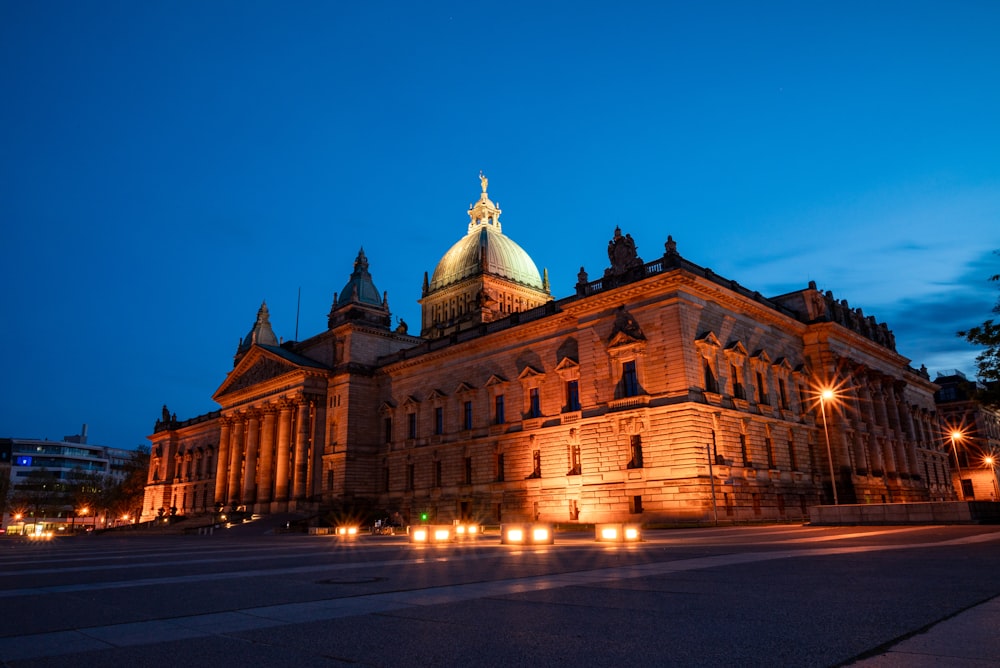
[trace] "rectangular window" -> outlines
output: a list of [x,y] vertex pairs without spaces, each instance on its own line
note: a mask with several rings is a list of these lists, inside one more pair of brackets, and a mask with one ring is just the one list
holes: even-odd
[[505,424],[505,414],[504,395],[500,394],[495,397],[495,411],[494,420],[495,424]]
[[637,377],[636,364],[634,360],[623,363],[623,393],[624,397],[630,397],[639,395],[639,386]]
[[630,459],[626,467],[632,469],[639,468],[643,468],[643,461],[642,440],[641,435],[632,435],[630,441]]
[[439,435],[443,434],[443,407],[435,407],[435,435]]
[[415,481],[415,464],[409,464],[407,470],[407,490],[413,490]]
[[757,403],[764,405],[768,405],[767,389],[764,383],[763,375],[757,371],[756,376],[758,394]]
[[465,466],[465,484],[470,485],[472,484],[472,480],[473,462],[472,457],[466,457],[464,462]]
[[579,411],[580,409],[578,380],[571,380],[566,383],[567,395],[567,411]]
[[391,443],[392,439],[392,418],[387,416],[384,420],[384,443]]
[[463,407],[464,416],[463,420],[464,428],[466,430],[472,430],[473,410],[473,405],[471,401],[465,401]]
[[333,491],[334,485],[334,480],[335,474],[333,469],[329,469],[327,472],[327,491]]
[[798,470],[798,465],[794,441],[793,439],[789,438],[787,442],[789,458],[790,462],[790,467],[792,471]]
[[711,366],[706,360],[704,363],[704,389],[708,392],[718,394],[718,384]]
[[745,434],[740,434],[739,438],[740,442],[741,454],[743,466],[748,467],[751,465],[748,454],[747,439]]
[[730,371],[733,387],[733,396],[738,399],[746,399],[745,391],[744,389],[739,371],[735,365],[731,365]]
[[773,441],[771,437],[767,436],[765,440],[768,462],[768,469],[776,469],[775,459],[775,455],[773,447]]
[[495,477],[497,482],[504,482],[504,471],[505,465],[504,456],[503,452],[496,455],[496,473]]
[[779,393],[780,405],[782,409],[788,409],[789,407],[786,389],[785,381],[782,379],[778,379],[778,387]]
[[540,450],[534,450],[532,454],[533,469],[531,474],[529,478],[541,478],[541,463]]
[[531,388],[529,391],[530,402],[529,415],[530,418],[536,418],[541,417],[540,400],[539,392],[538,388]]
[[642,498],[641,495],[636,495],[631,497],[630,504],[630,513],[635,514],[639,514],[643,512]]
[[382,492],[389,492],[390,474],[390,470],[388,466],[383,467],[383,487]]
[[573,444],[569,446],[569,458],[570,468],[567,475],[581,475],[581,453],[580,446],[577,444]]
[[416,413],[408,413],[407,415],[408,429],[407,434],[409,439],[415,439],[417,430],[416,425]]
[[434,462],[435,466],[435,487],[442,487],[442,462],[439,460]]

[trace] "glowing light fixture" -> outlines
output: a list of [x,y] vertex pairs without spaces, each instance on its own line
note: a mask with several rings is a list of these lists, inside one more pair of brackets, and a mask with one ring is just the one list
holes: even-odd
[[424,526],[423,525],[416,527],[411,527],[409,531],[410,542],[417,543],[440,543],[453,541],[455,537],[455,533],[451,525],[430,525]]
[[479,527],[475,524],[466,524],[456,523],[454,526],[454,533],[456,538],[475,538],[480,532]]
[[828,387],[820,389],[819,396],[823,422],[826,447],[828,456],[834,505],[839,505],[836,481],[828,428],[827,424],[826,403],[835,399],[836,395],[833,389]]
[[958,455],[956,442],[964,439],[964,433],[959,430],[954,430],[950,433],[950,437],[958,475],[959,483],[958,489],[960,496],[965,497],[962,489],[962,473]]
[[530,524],[506,524],[501,526],[501,544],[554,544],[554,533],[550,524],[538,523],[532,523]]
[[641,541],[641,530],[639,525],[632,524],[611,523],[607,524],[599,524],[595,526],[595,538],[597,542],[636,542]]

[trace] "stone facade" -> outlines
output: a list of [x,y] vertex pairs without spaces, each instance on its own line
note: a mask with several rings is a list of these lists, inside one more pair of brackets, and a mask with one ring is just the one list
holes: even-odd
[[[1000,410],[984,405],[977,400],[977,395],[985,387],[957,370],[941,374],[934,380],[940,389],[934,395],[948,441],[953,483],[961,499],[967,501],[1000,501],[1000,480],[997,473],[1000,468]],[[952,434],[955,442],[952,447]]]
[[[168,499],[184,513],[204,511],[208,481],[213,503],[267,513],[344,500],[362,500],[408,521],[425,512],[435,523],[470,517],[486,523],[530,519],[567,523],[617,521],[668,522],[802,520],[812,505],[833,502],[832,472],[839,503],[930,501],[955,498],[933,397],[936,386],[897,352],[889,327],[810,286],[770,300],[683,258],[669,236],[661,256],[645,263],[630,236],[616,229],[608,245],[609,267],[593,282],[581,267],[575,294],[555,301],[531,262],[515,256],[516,267],[499,267],[479,257],[478,270],[454,272],[455,282],[424,279],[422,337],[408,335],[405,324],[391,330],[387,297],[378,298],[362,250],[347,288],[334,301],[327,330],[305,341],[275,344],[264,306],[250,334],[240,344],[234,369],[214,396],[221,411],[185,422],[164,421],[151,438],[158,463],[151,471],[144,514],[152,517]],[[486,313],[473,296],[506,284],[532,297]],[[470,210],[470,229],[492,223],[484,178],[482,198]],[[465,309],[447,312],[441,305],[460,292]],[[830,386],[835,397],[820,403],[819,391]]]

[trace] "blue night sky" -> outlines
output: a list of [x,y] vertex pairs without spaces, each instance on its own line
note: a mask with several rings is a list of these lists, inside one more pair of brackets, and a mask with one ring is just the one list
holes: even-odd
[[901,354],[935,372],[956,367],[973,376],[975,351],[954,332],[987,319],[999,294],[987,278],[1000,267],[1000,113],[1000,4],[993,2],[653,2],[645,3],[307,2],[0,2],[0,274],[2,289],[0,436],[59,439],[88,423],[90,443],[130,448],[145,442],[164,403],[183,420],[218,408],[210,398],[232,367],[232,355],[266,299],[277,336],[295,339],[297,292],[301,287],[300,340],[323,331],[334,293],[343,289],[361,245],[394,314],[418,331],[421,278],[466,231],[468,207],[480,194],[479,170],[490,178],[489,196],[503,208],[503,231],[548,269],[555,297],[571,295],[581,265],[596,279],[608,264],[606,250],[616,225],[633,236],[645,261],[657,258],[669,233],[685,258],[769,296],[803,288],[810,281],[891,326]]

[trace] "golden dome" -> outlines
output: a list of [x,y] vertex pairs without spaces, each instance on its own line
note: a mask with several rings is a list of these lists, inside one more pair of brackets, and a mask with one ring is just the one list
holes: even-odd
[[484,274],[500,277],[537,290],[545,290],[542,279],[535,264],[528,254],[514,241],[502,233],[499,218],[501,211],[488,197],[486,192],[487,180],[481,174],[482,192],[479,200],[469,208],[470,221],[467,235],[454,244],[445,254],[435,268],[427,291],[431,292],[462,281],[469,277]]

